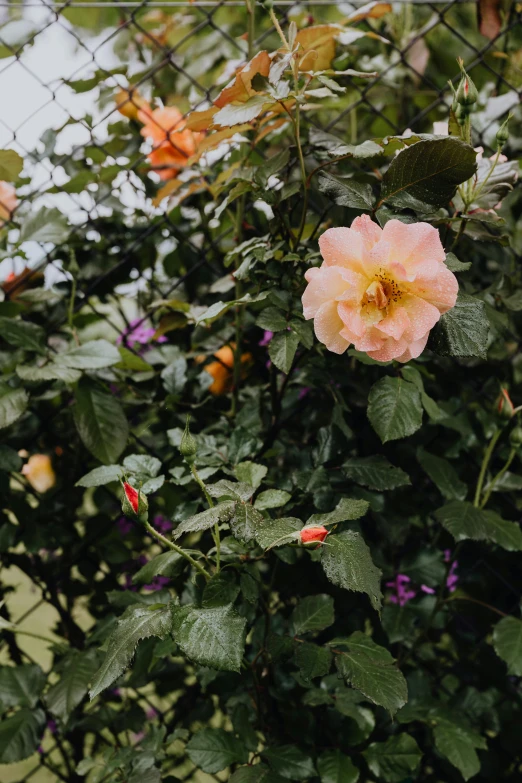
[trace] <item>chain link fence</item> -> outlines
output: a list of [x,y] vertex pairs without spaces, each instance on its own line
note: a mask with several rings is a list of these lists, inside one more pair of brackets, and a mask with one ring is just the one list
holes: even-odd
[[[247,59],[247,9],[241,0],[177,2],[50,2],[0,2],[0,147],[16,149],[25,160],[24,183],[18,192],[20,202],[12,216],[14,232],[19,218],[41,204],[68,214],[68,226],[61,236],[31,242],[24,256],[0,260],[0,279],[6,298],[12,301],[44,274],[46,291],[60,285],[69,291],[69,306],[51,307],[45,328],[51,340],[74,313],[90,311],[106,318],[107,336],[139,357],[138,329],[156,329],[155,315],[160,303],[190,290],[197,273],[212,282],[224,274],[216,249],[231,246],[231,234],[214,237],[204,226],[196,225],[190,235],[177,224],[166,200],[151,207],[143,146],[115,142],[110,124],[123,122],[119,92],[129,87],[148,98],[163,91],[184,97],[183,111],[206,107],[233,75],[225,72],[217,85],[214,76],[219,63],[233,60],[237,67]],[[395,2],[384,19],[363,21],[354,28],[375,35],[362,41],[356,67],[378,75],[350,82],[336,109],[317,113],[314,123],[352,143],[407,131],[433,133],[434,123],[446,123],[452,96],[451,86],[460,78],[455,59],[460,55],[488,105],[474,115],[475,143],[491,155],[496,131],[511,109],[519,104],[522,85],[521,8],[516,2],[506,4],[504,15],[491,14],[488,4],[458,0],[435,2]],[[295,18],[299,26],[337,22],[362,3],[280,1],[274,7],[283,24]],[[10,771],[6,781],[69,780],[56,766],[56,738],[48,740],[36,763],[24,764],[21,773]],[[72,246],[85,262],[90,244],[105,245],[112,259],[106,270],[83,275],[74,288],[69,273]],[[48,603],[49,591],[35,575],[34,588],[40,597],[21,612],[13,601],[6,602],[13,620],[27,628]],[[476,581],[486,574],[515,603],[519,600],[499,562],[495,568],[480,559],[465,565]],[[263,7],[256,7],[253,50],[278,48],[278,38]],[[79,157],[103,163],[98,181],[85,189],[72,172]],[[155,259],[177,251],[191,260],[173,278],[154,272]],[[103,218],[119,208],[123,224],[129,216],[124,246],[116,232],[107,238],[100,235]],[[88,552],[91,540],[87,534],[80,550],[64,553],[57,563],[57,580]],[[172,717],[172,706],[139,693],[149,715],[167,724]],[[474,643],[484,642],[487,632],[482,623],[462,619]],[[154,454],[154,444],[145,432],[134,432],[135,446],[143,453]],[[36,449],[43,433],[35,432],[26,450]],[[145,307],[144,291],[152,289],[152,297]],[[28,661],[34,661],[26,644],[23,654]],[[186,220],[190,221],[190,207],[184,207]],[[115,588],[121,586],[116,576],[111,576]],[[85,472],[80,462],[78,478]]]

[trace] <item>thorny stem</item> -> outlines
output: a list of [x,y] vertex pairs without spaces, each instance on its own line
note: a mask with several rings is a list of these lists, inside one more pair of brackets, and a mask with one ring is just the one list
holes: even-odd
[[144,525],[149,534],[163,544],[183,557],[208,580],[210,578],[210,574],[193,558],[185,551],[164,536],[152,527],[147,520]]
[[498,440],[501,434],[501,430],[497,430],[492,437],[485,451],[477,483],[473,505],[477,508],[481,507],[480,502],[485,475],[495,447]]
[[290,51],[290,47],[288,42],[280,25],[276,15],[272,7],[269,11],[271,21],[275,28],[283,44],[284,48],[288,51]]
[[485,507],[491,495],[494,488],[497,483],[503,476],[507,471],[516,455],[517,451],[516,449],[511,449],[510,453],[506,462],[499,472],[494,476],[490,483],[480,504],[481,509]]
[[[205,485],[198,473],[194,463],[191,467],[191,473],[201,489],[210,509],[215,506],[214,502],[207,490]],[[213,534],[216,550],[216,573],[219,573],[220,569],[220,537],[219,524],[215,523],[213,530]]]

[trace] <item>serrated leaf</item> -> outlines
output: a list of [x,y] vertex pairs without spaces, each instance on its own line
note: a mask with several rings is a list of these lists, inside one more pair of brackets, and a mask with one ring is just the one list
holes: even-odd
[[409,776],[414,774],[418,767],[422,757],[422,753],[415,739],[409,735],[404,733],[387,738],[387,742],[376,742],[371,744],[363,754],[370,769],[373,774],[389,783],[401,783]]
[[466,496],[468,489],[467,485],[460,480],[454,468],[448,460],[431,454],[420,447],[417,451],[417,458],[422,467],[439,490],[444,497],[449,500],[454,499],[463,500]]
[[307,519],[306,526],[327,526],[343,522],[356,520],[365,515],[369,507],[368,501],[360,499],[346,498],[342,498],[333,511],[320,514],[314,514]]
[[54,360],[55,364],[79,370],[90,370],[99,369],[112,366],[120,362],[121,358],[118,349],[108,341],[103,339],[93,340],[71,349],[63,353],[57,354]]
[[187,532],[194,532],[206,530],[217,524],[228,522],[231,518],[235,510],[235,502],[231,500],[227,500],[188,518],[177,527],[173,534],[173,538],[177,539]]
[[207,490],[212,498],[219,498],[226,497],[231,498],[237,501],[248,501],[254,493],[254,488],[250,485],[225,479],[217,482],[217,483],[207,485]]
[[332,653],[328,648],[307,642],[298,643],[294,656],[294,660],[300,671],[300,675],[305,682],[309,682],[316,677],[322,677],[328,674],[330,670],[332,659]]
[[268,472],[268,468],[266,466],[249,461],[244,461],[235,466],[235,474],[239,481],[247,484],[256,489],[257,489]]
[[264,750],[262,754],[263,758],[267,760],[273,771],[285,778],[292,780],[307,780],[315,775],[315,771],[312,759],[297,747],[293,745],[284,745]]
[[160,554],[153,558],[142,567],[133,577],[133,583],[142,584],[151,584],[156,576],[175,577],[179,575],[188,561],[181,555],[176,552],[171,550]]
[[108,687],[122,674],[129,664],[134,654],[136,646],[141,640],[154,636],[164,638],[170,630],[171,622],[171,614],[169,606],[155,611],[143,605],[129,607],[118,621],[115,629],[110,637],[104,661],[93,679],[92,687],[89,693],[91,700]]
[[11,149],[0,150],[0,181],[9,182],[15,182],[23,168],[23,158],[15,151]]
[[241,767],[235,771],[229,780],[229,783],[284,783],[284,779],[274,773],[264,764],[256,764],[254,765]]
[[0,383],[0,429],[6,428],[16,421],[23,414],[27,407],[29,398],[25,390],[21,388],[14,388],[4,383]]
[[367,414],[371,424],[383,443],[393,440],[407,437],[419,429],[422,423],[422,408],[420,392],[413,383],[397,378],[386,376],[373,385],[369,395],[369,402]]
[[350,530],[342,533],[330,535],[321,549],[321,562],[326,575],[332,583],[349,590],[366,593],[369,597],[372,607],[379,611],[382,604],[382,594],[380,588],[381,572],[373,563],[370,551],[359,533]]
[[133,454],[126,457],[123,462],[123,466],[127,471],[142,479],[156,478],[161,468],[161,461],[157,458],[150,455]]
[[370,210],[373,208],[374,200],[373,192],[371,186],[367,183],[361,183],[351,179],[340,179],[326,172],[320,174],[318,185],[318,189],[333,200],[338,205],[350,208],[364,210]]
[[231,605],[208,608],[200,608],[190,605],[188,606],[174,606],[172,610],[174,639],[183,652],[192,660],[201,665],[224,671],[240,671],[245,642],[246,620],[238,615]]
[[68,224],[67,217],[60,212],[57,208],[51,208],[43,206],[38,211],[27,216],[22,224],[20,234],[20,242],[30,241],[47,242],[58,244],[65,242],[69,235],[70,231]]
[[290,371],[299,342],[299,336],[293,332],[287,330],[276,333],[270,342],[269,349],[269,356],[274,365],[287,375]]
[[284,313],[278,307],[270,306],[262,310],[257,317],[256,322],[257,326],[265,330],[276,332],[286,330],[288,326],[288,322]]
[[269,489],[259,494],[256,499],[254,505],[257,510],[265,510],[274,508],[278,508],[286,504],[291,499],[291,493],[282,490],[274,489]]
[[14,763],[26,759],[36,751],[45,723],[45,713],[40,709],[23,708],[11,716],[0,721],[0,764]]
[[401,151],[392,161],[382,180],[381,201],[391,203],[397,206],[409,206],[408,197],[438,207],[446,206],[454,195],[458,185],[470,179],[476,171],[476,154],[472,147],[459,139],[448,137],[443,139],[421,140]]
[[67,367],[58,365],[52,362],[41,366],[33,365],[18,365],[16,368],[17,375],[23,380],[36,382],[41,381],[61,380],[66,383],[75,383],[81,378],[81,372],[77,370]]
[[0,667],[0,711],[4,711],[8,708],[18,706],[31,708],[35,706],[44,687],[46,680],[46,676],[38,664],[23,664],[21,665]]
[[123,468],[119,465],[105,465],[94,469],[82,477],[77,481],[75,486],[86,487],[93,487],[102,486],[120,480],[123,475]]
[[475,775],[480,771],[480,761],[475,749],[477,747],[483,747],[483,745],[478,745],[472,741],[468,732],[464,731],[457,725],[453,723],[442,722],[434,728],[434,734],[435,746],[440,753],[449,760],[451,764],[459,770],[466,781]]
[[330,750],[322,753],[317,760],[317,767],[321,783],[357,783],[360,774],[358,769],[352,762],[349,757],[338,750]]
[[522,531],[518,523],[504,520],[495,512],[477,508],[469,502],[454,500],[436,511],[435,516],[448,532],[452,534],[456,541],[468,539],[491,541],[509,551],[522,551]]
[[390,490],[411,484],[409,477],[403,470],[394,466],[382,455],[377,455],[365,458],[359,457],[350,458],[343,463],[343,472],[347,477],[356,483],[378,491]]
[[392,715],[407,702],[407,686],[403,675],[395,665],[394,659],[386,649],[377,645],[367,636],[361,632],[354,632],[343,645],[346,649],[336,655],[336,664],[340,674],[352,687],[360,691],[374,703],[387,709]]
[[204,728],[196,733],[187,744],[186,749],[187,755],[194,764],[205,772],[211,774],[216,773],[235,763],[246,763],[249,754],[240,741],[230,733],[218,728]]
[[1,338],[10,344],[31,351],[43,354],[45,353],[45,349],[44,345],[46,336],[43,328],[28,321],[0,316],[0,334]]
[[503,618],[500,622],[496,624],[493,634],[493,642],[496,653],[508,666],[508,674],[513,675],[518,677],[522,676],[522,621],[514,617],[508,616]]
[[127,443],[129,431],[127,420],[119,402],[115,396],[106,392],[99,385],[87,378],[82,378],[76,389],[75,396],[76,403],[73,409],[74,421],[79,434],[85,446],[97,459],[106,464],[116,463]]
[[247,542],[253,540],[256,536],[257,530],[264,524],[265,520],[258,510],[248,503],[241,503],[236,503],[234,513],[229,522],[231,530],[234,536],[239,539]]
[[290,517],[287,517],[274,520],[265,520],[265,523],[257,529],[255,537],[259,545],[264,549],[285,545],[290,541],[296,538],[303,525],[302,521],[296,518]]
[[462,262],[451,252],[446,255],[445,263],[449,270],[453,272],[466,271],[470,269],[473,263],[469,262]]
[[333,624],[335,620],[334,607],[334,601],[331,596],[324,594],[319,594],[302,598],[293,611],[290,620],[294,635],[298,636],[304,633],[321,631]]
[[204,588],[202,600],[202,608],[208,608],[228,606],[233,604],[239,593],[240,589],[237,583],[235,574],[227,571],[223,571],[213,575]]
[[80,703],[87,694],[89,686],[98,667],[98,658],[95,650],[90,649],[81,653],[74,652],[71,656],[63,670],[59,682],[52,686],[46,694],[45,699],[49,711],[65,723],[73,711]]
[[489,322],[486,314],[484,302],[466,294],[459,292],[456,305],[442,316],[431,332],[428,342],[428,347],[440,356],[475,357],[486,358],[489,329]]

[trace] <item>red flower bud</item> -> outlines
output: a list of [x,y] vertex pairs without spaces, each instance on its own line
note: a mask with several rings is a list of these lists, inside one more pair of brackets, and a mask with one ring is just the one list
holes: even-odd
[[514,411],[514,405],[510,397],[508,392],[506,388],[501,388],[501,393],[498,401],[497,410],[499,414],[502,418],[510,419],[513,415]]
[[139,490],[137,490],[127,482],[123,482],[124,496],[122,502],[122,510],[125,515],[142,522],[146,522],[148,517],[148,501],[146,496]]
[[123,485],[126,497],[132,508],[137,515],[139,506],[139,492],[129,484],[125,481]]
[[300,533],[301,543],[306,544],[313,542],[323,542],[328,534],[328,530],[323,526],[317,526],[303,529]]

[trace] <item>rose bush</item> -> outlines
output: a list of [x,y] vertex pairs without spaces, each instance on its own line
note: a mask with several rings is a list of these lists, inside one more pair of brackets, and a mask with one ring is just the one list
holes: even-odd
[[[229,780],[233,783],[400,781],[519,780],[522,761],[518,733],[522,724],[521,429],[521,198],[518,184],[521,114],[485,67],[474,83],[456,53],[432,62],[447,43],[445,29],[427,52],[410,50],[427,23],[422,11],[376,2],[351,10],[332,8],[318,21],[298,9],[290,18],[249,0],[244,15],[211,17],[229,26],[223,39],[198,37],[191,11],[146,11],[134,36],[122,24],[116,50],[123,64],[67,83],[72,91],[93,93],[88,138],[65,155],[60,145],[73,121],[44,135],[34,155],[0,150],[0,249],[4,260],[0,320],[0,420],[1,556],[0,780],[22,780],[37,763],[41,780],[96,783]],[[422,112],[414,130],[386,75],[405,46],[415,74],[399,69],[400,88]],[[414,77],[422,66],[442,91],[446,77],[454,81],[443,115],[431,108]],[[513,67],[519,35],[516,31],[499,54]],[[446,120],[448,133],[431,133],[436,118]],[[474,18],[464,16],[473,40],[479,35]],[[77,25],[88,30],[93,16],[85,10]],[[44,163],[57,175],[42,186]]]

